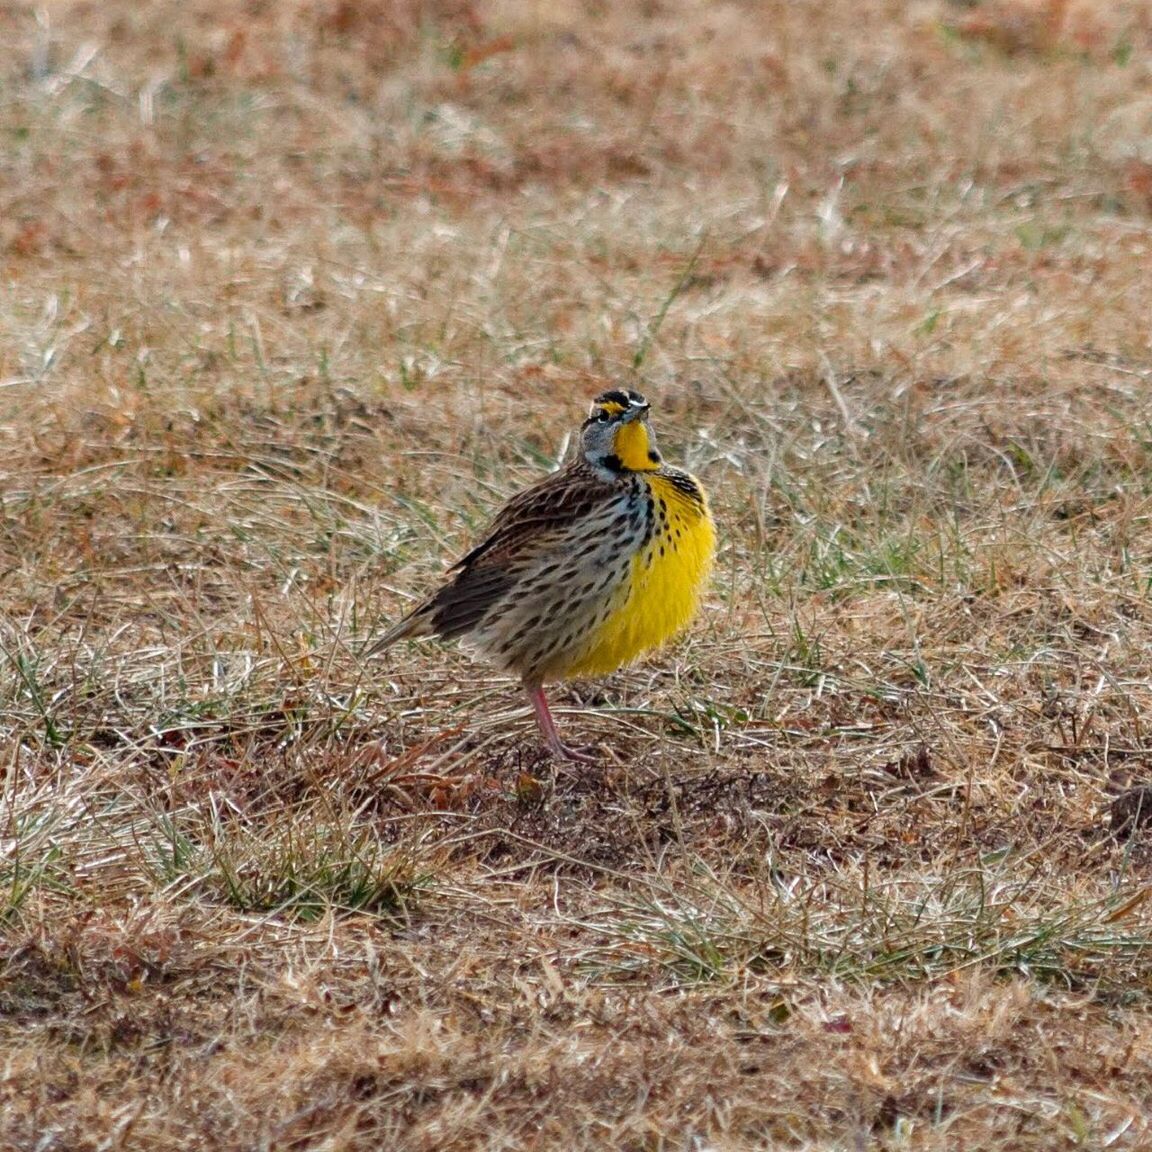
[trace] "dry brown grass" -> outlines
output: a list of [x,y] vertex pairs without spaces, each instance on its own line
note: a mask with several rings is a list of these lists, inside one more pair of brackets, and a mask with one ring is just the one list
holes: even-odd
[[[0,730],[4,785],[0,835],[0,1145],[22,1149],[1024,1149],[1149,1147],[1152,825],[1145,823],[1152,701],[1151,19],[1142,3],[614,3],[202,2],[0,4]],[[698,470],[713,492],[725,545],[707,612],[685,640],[637,669],[556,694],[569,730],[606,747],[602,770],[552,773],[515,687],[449,650],[414,646],[367,671],[352,652],[461,549],[499,500],[546,469],[593,392],[626,380],[650,393],[669,454]]]

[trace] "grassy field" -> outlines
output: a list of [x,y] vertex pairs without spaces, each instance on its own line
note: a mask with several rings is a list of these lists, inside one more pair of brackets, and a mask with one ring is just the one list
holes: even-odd
[[[755,1149],[1043,1150],[1152,1148],[1152,464],[1152,14],[1144,3],[792,3],[331,0],[64,3],[0,3],[0,1144],[18,1150],[320,1149],[734,1152]],[[666,456],[695,470],[712,493],[723,545],[705,610],[685,638],[631,670],[552,694],[567,736],[604,749],[594,769],[552,766],[516,684],[438,644],[402,646],[367,666],[355,654],[462,552],[502,500],[555,465],[594,394],[620,384],[646,392]]]

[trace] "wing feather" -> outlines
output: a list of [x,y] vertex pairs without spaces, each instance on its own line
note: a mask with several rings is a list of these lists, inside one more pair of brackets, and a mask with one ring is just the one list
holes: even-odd
[[600,478],[581,461],[514,496],[496,515],[480,542],[451,567],[447,582],[383,635],[364,655],[374,655],[402,638],[435,635],[445,640],[463,636],[477,628],[494,605],[513,591],[526,562],[546,554],[551,546],[562,546],[570,526],[590,513],[616,486]]

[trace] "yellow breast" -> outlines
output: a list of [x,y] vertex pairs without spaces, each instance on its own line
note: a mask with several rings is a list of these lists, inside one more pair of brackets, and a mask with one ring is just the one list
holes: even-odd
[[675,636],[695,615],[712,566],[715,547],[715,528],[701,487],[689,477],[668,472],[654,472],[645,477],[653,500],[654,532],[633,558],[628,584],[618,592],[618,605],[590,638],[589,648],[564,673],[565,678],[609,673]]

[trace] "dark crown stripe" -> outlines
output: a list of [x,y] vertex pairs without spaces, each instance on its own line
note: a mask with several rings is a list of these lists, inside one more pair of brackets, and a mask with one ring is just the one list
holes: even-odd
[[594,404],[597,405],[616,404],[626,409],[631,406],[632,402],[630,395],[625,390],[606,390],[595,399]]

